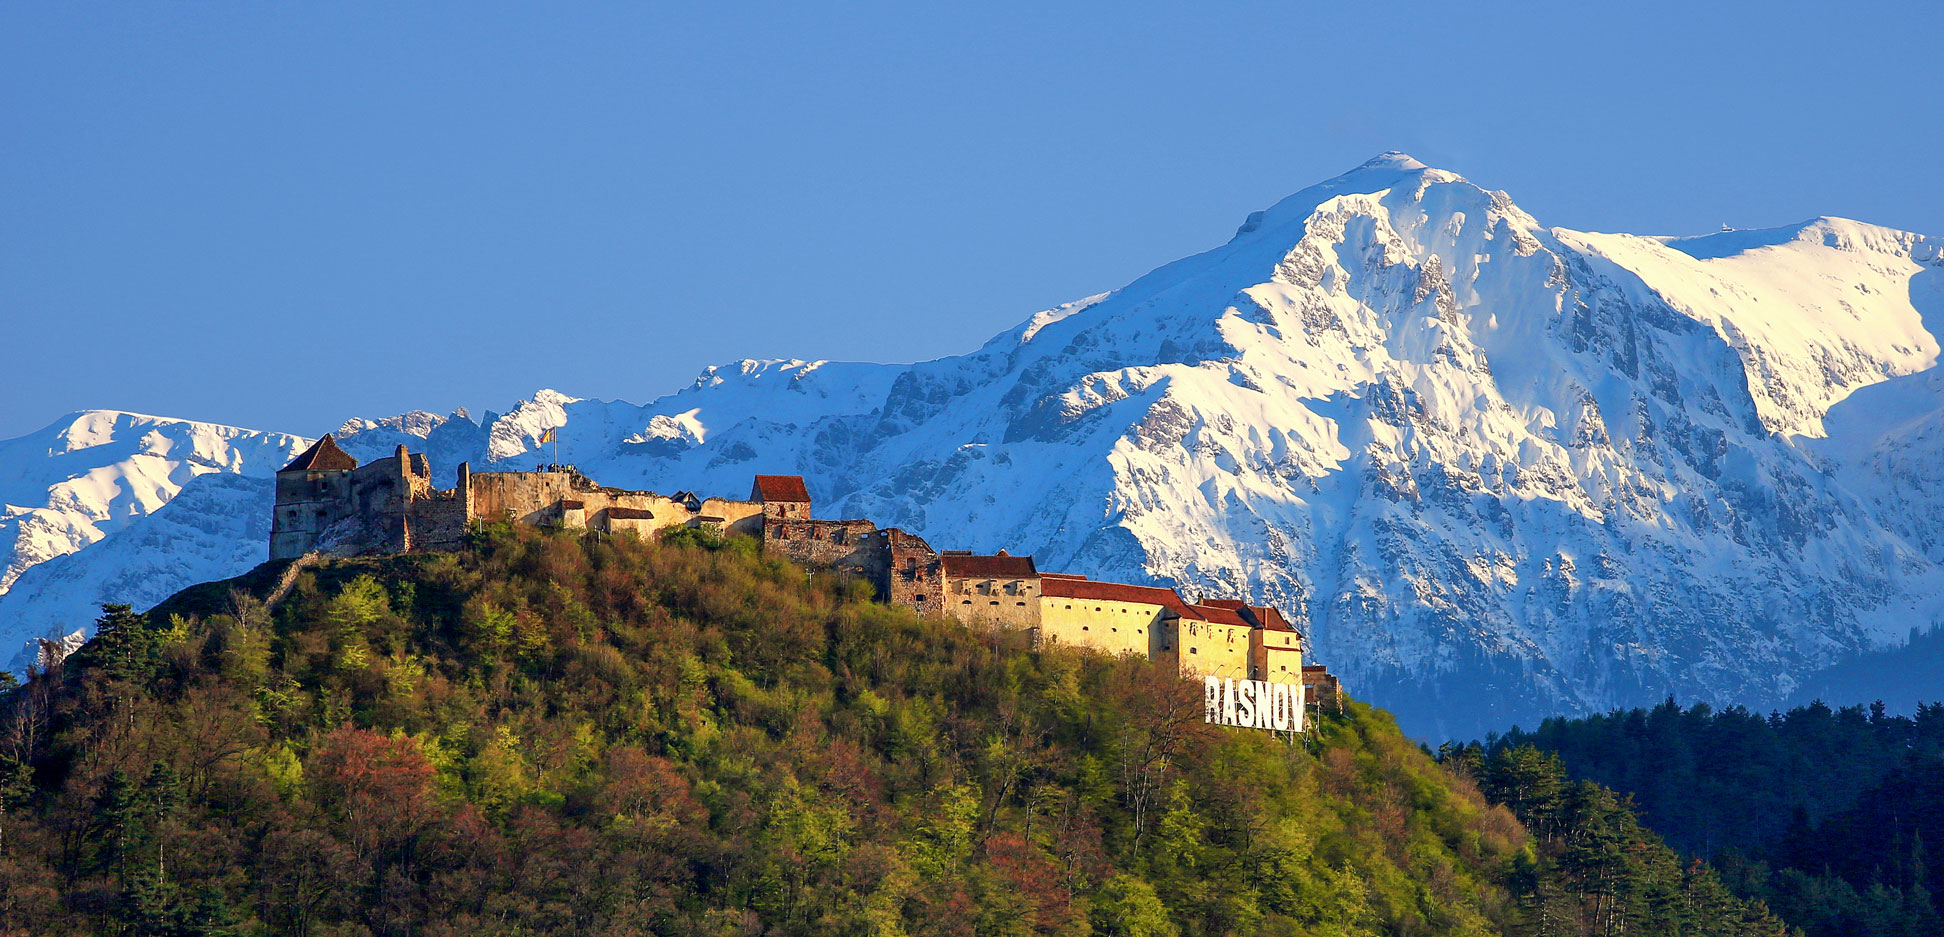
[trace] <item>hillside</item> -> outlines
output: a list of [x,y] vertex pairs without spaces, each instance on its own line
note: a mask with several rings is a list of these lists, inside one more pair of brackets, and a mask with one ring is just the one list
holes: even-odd
[[0,698],[0,934],[144,934],[1388,934],[1593,933],[1780,934],[1779,924],[1732,900],[1703,868],[1686,868],[1594,789],[1535,833],[1407,741],[1384,714],[1358,704],[1300,740],[1204,726],[1197,689],[1136,660],[1022,647],[1012,634],[982,634],[866,601],[854,590],[754,554],[747,543],[689,539],[655,546],[504,528],[482,531],[472,552],[333,561],[295,572],[288,597],[266,609],[283,568],[186,590],[147,616],[111,608],[98,637],[56,671]]
[[1820,702],[1765,716],[1735,707],[1720,712],[1700,703],[1682,710],[1670,700],[1660,706],[1571,719],[1548,719],[1534,731],[1513,731],[1487,744],[1497,754],[1536,749],[1557,756],[1568,774],[1631,796],[1644,823],[1688,854],[1713,858],[1737,893],[1763,901],[1813,937],[1899,937],[1944,931],[1933,897],[1944,893],[1944,865],[1930,859],[1926,843],[1944,842],[1944,704],[1918,704],[1912,717],[1893,715],[1881,704],[1834,709]]
[[[1544,225],[1506,195],[1398,154],[1387,154],[1249,215],[1228,243],[1163,266],[1123,287],[1037,313],[968,352],[910,365],[752,360],[706,370],[691,386],[642,405],[542,391],[503,414],[350,419],[340,434],[348,451],[367,459],[403,442],[430,455],[437,481],[449,485],[455,466],[527,469],[554,456],[540,434],[557,427],[561,456],[610,486],[741,494],[755,471],[806,475],[823,517],[865,516],[949,547],[1034,555],[1046,568],[1274,603],[1306,622],[1322,658],[1421,737],[1467,737],[1552,715],[1649,704],[1671,693],[1764,707],[1785,701],[1831,660],[1893,646],[1939,622],[1944,597],[1944,529],[1937,526],[1944,398],[1935,369],[1944,322],[1944,253],[1935,239],[1838,218],[1685,239],[1597,234]],[[117,538],[154,542],[186,534],[184,568],[146,571],[141,586],[173,588],[241,572],[260,537],[252,516],[219,507],[246,499],[248,484],[206,499],[199,527],[153,509],[187,480],[142,488],[155,472],[126,458],[154,419],[81,413],[0,451],[8,515],[40,531],[0,559],[20,583],[0,599],[0,635],[18,641],[79,626],[145,550],[113,550]],[[260,477],[292,438],[199,426],[223,470]],[[59,487],[78,474],[94,479],[75,498]],[[106,500],[122,478],[144,496]],[[923,327],[925,300],[911,297],[912,323]]]

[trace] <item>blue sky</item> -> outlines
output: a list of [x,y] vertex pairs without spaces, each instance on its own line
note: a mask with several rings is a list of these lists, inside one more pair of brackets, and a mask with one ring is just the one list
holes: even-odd
[[1248,212],[1392,148],[1503,190],[1546,223],[1590,230],[1680,233],[1781,224],[1827,214],[1944,235],[1936,4],[1483,3],[907,4],[469,4],[4,4],[0,23],[0,438],[28,432],[73,409],[120,408],[316,435],[350,416],[505,406],[538,388],[640,401],[677,389],[705,365],[758,356],[912,361],[966,350],[1039,309],[1122,285],[1150,268],[1225,241]]

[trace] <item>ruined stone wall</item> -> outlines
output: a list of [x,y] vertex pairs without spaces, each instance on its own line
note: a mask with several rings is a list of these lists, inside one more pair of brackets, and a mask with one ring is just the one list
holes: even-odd
[[[761,536],[764,506],[760,501],[713,498],[701,501],[679,500],[653,493],[601,487],[575,471],[474,474],[462,463],[455,488],[441,491],[433,485],[430,465],[424,454],[411,454],[400,445],[396,454],[349,470],[280,473],[277,478],[270,550],[272,559],[293,558],[315,550],[339,555],[453,549],[463,546],[468,525],[475,519],[507,518],[517,523],[631,532],[647,538],[676,526],[704,526],[727,533]],[[878,568],[873,584],[883,586],[883,569]]]
[[887,602],[906,606],[924,614],[939,614],[944,607],[943,559],[921,538],[895,527],[880,532],[888,555],[888,576],[883,594]]
[[886,578],[891,559],[875,524],[867,520],[783,520],[768,518],[764,526],[763,540],[765,552],[780,556],[800,565],[813,568],[825,567],[868,579],[883,595],[887,585]]
[[320,539],[320,547],[330,552],[347,555],[398,552],[409,550],[409,499],[416,488],[430,491],[429,479],[421,479],[409,473],[409,463],[393,456],[372,461],[350,472],[347,501],[341,508],[341,515]]
[[[605,530],[630,530],[640,535],[650,535],[666,528],[696,525],[700,516],[722,517],[728,533],[760,534],[761,503],[714,498],[701,502],[699,511],[691,512],[685,503],[660,494],[602,487],[576,472],[535,472],[531,473],[471,473],[468,492],[472,517],[487,519],[506,517],[517,523],[540,526],[557,525]],[[649,512],[653,518],[607,518],[610,507]]]
[[839,520],[779,519],[769,515],[764,523],[764,551],[807,567],[828,569],[872,583],[878,599],[929,614],[939,613],[943,606],[942,561],[924,539],[895,528],[881,530],[869,520]]
[[279,474],[276,479],[276,502],[273,512],[270,558],[274,560],[295,558],[313,550],[324,530],[342,518],[349,495],[352,473],[346,469],[301,473],[293,472]]
[[455,491],[435,492],[412,502],[409,518],[409,545],[412,550],[447,550],[458,549],[464,545],[469,521],[464,500]]
[[780,501],[776,502],[756,502],[765,521],[790,520],[809,520],[811,515],[811,506],[809,502]]
[[1329,673],[1325,667],[1317,665],[1304,665],[1302,676],[1302,682],[1307,701],[1320,711],[1341,712],[1343,708],[1343,698],[1341,684],[1334,675]]

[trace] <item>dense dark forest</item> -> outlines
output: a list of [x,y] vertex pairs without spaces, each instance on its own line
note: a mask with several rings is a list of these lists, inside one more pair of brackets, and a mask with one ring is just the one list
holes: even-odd
[[1570,775],[1628,794],[1643,823],[1690,856],[1708,857],[1738,895],[1759,900],[1814,937],[1846,935],[1920,935],[1944,933],[1933,898],[1944,888],[1944,866],[1926,853],[1944,838],[1944,705],[1923,704],[1910,717],[1889,715],[1882,703],[1833,709],[1821,702],[1764,716],[1738,708],[1716,711],[1701,703],[1683,710],[1671,700],[1661,706],[1575,719],[1549,719],[1532,733],[1515,730],[1484,745],[1444,751],[1448,764],[1456,752],[1472,760],[1515,750],[1540,750],[1560,759]]
[[871,602],[868,593],[759,555],[751,543],[684,536],[658,545],[504,528],[480,530],[468,552],[326,562],[301,573],[287,596],[268,606],[280,567],[188,591],[145,616],[111,606],[85,649],[0,700],[0,933],[137,935],[900,934],[1305,935],[1783,935],[1785,926],[1641,829],[1624,803],[1599,785],[1566,782],[1556,762],[1526,746],[1441,766],[1405,739],[1384,714],[1356,703],[1301,737],[1205,726],[1198,689],[1138,660],[1026,646],[1018,634],[977,632]]

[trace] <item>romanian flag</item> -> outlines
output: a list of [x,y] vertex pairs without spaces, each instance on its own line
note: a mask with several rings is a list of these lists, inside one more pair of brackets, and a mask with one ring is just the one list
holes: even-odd
[[539,438],[539,442],[543,444],[556,441],[556,429],[551,427],[543,430]]

